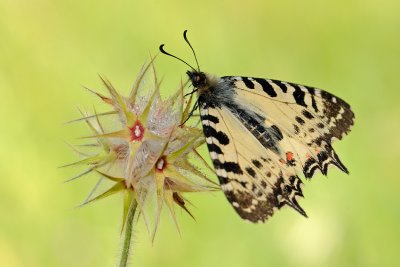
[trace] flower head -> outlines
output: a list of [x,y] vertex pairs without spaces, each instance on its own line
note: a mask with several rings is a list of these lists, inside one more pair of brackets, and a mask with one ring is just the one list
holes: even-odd
[[[189,114],[192,98],[185,103],[183,95],[183,89],[186,84],[181,84],[176,93],[169,99],[163,100],[160,95],[160,82],[157,77],[152,59],[149,64],[143,66],[128,97],[121,96],[107,79],[101,78],[108,92],[108,96],[89,90],[111,107],[112,111],[91,115],[81,112],[83,116],[77,121],[85,121],[92,131],[92,135],[85,137],[97,141],[91,146],[95,147],[95,153],[90,154],[80,153],[85,158],[70,165],[86,165],[87,169],[72,180],[95,170],[102,177],[112,182],[111,188],[95,196],[91,193],[84,204],[101,199],[122,191],[124,195],[124,203],[123,228],[129,208],[132,202],[137,203],[138,211],[149,227],[149,205],[155,204],[154,223],[152,234],[154,238],[163,205],[167,206],[176,224],[175,206],[179,207],[192,216],[187,207],[183,194],[190,192],[204,192],[218,189],[214,183],[208,179],[203,170],[209,167],[196,150],[204,141],[201,130],[196,127],[190,127],[182,124]],[[119,127],[115,130],[110,132],[101,120],[104,116],[112,116]],[[149,93],[144,91],[144,78],[152,68],[154,82]],[[195,164],[193,159],[197,159]]]

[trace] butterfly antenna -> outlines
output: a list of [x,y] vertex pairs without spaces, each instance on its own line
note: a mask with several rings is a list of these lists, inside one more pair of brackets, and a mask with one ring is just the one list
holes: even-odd
[[161,46],[160,44],[159,50],[164,54],[172,57],[177,59],[185,64],[195,71],[197,70],[194,68],[189,64],[185,61],[180,58],[165,51],[163,47],[164,47],[164,44],[162,44]]
[[187,30],[185,30],[183,34],[184,39],[190,47],[192,51],[197,65],[198,71],[199,73],[200,71],[200,69],[196,54],[192,46],[187,38]]

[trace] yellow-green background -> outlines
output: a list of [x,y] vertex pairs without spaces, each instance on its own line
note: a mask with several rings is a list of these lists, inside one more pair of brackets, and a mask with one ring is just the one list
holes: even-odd
[[[167,43],[167,49],[193,62],[188,48],[181,38],[182,30],[189,29],[190,38],[197,51],[203,70],[220,75],[243,75],[276,78],[325,88],[349,102],[355,111],[356,121],[352,133],[334,146],[350,171],[348,176],[332,168],[328,179],[319,174],[304,187],[306,198],[300,202],[310,216],[307,220],[286,207],[264,225],[251,225],[240,220],[221,193],[192,196],[196,223],[183,213],[180,217],[182,237],[178,235],[168,214],[163,214],[161,227],[153,246],[142,222],[135,233],[133,266],[400,266],[400,179],[399,175],[400,127],[399,89],[400,59],[400,2],[395,0],[275,1],[59,1],[0,0],[0,266],[114,266],[119,253],[119,239],[121,199],[117,196],[81,209],[74,208],[86,195],[96,180],[96,176],[88,176],[74,183],[62,184],[64,180],[76,173],[79,169],[57,169],[61,165],[78,159],[63,141],[76,142],[74,138],[87,133],[84,124],[64,125],[65,121],[78,117],[77,106],[91,109],[93,105],[100,106],[97,99],[83,90],[81,85],[101,89],[97,73],[105,74],[123,92],[127,92],[137,72],[149,53],[156,54],[160,43]],[[157,61],[159,74],[164,75],[164,90],[175,88],[187,68],[169,57],[160,56]]]

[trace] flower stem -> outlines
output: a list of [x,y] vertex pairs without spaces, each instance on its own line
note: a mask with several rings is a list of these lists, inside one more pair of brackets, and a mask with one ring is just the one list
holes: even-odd
[[120,267],[126,267],[131,249],[131,243],[133,228],[133,221],[137,206],[137,202],[135,198],[132,198],[128,213],[126,220],[124,237],[123,244],[119,266]]

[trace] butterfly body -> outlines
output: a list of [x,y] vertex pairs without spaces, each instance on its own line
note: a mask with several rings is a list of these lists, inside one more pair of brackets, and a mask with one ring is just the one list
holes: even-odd
[[348,172],[332,148],[331,141],[339,139],[349,131],[355,116],[346,102],[324,91],[311,87],[269,79],[234,76],[218,77],[198,71],[188,71],[187,73],[197,93],[201,120],[209,152],[222,189],[233,207],[242,218],[254,222],[263,222],[284,205],[290,206],[306,217],[306,214],[295,198],[303,195],[301,189],[302,182],[298,175],[302,172],[306,178],[311,178],[317,169],[326,175],[329,164],[335,165],[344,172]]

